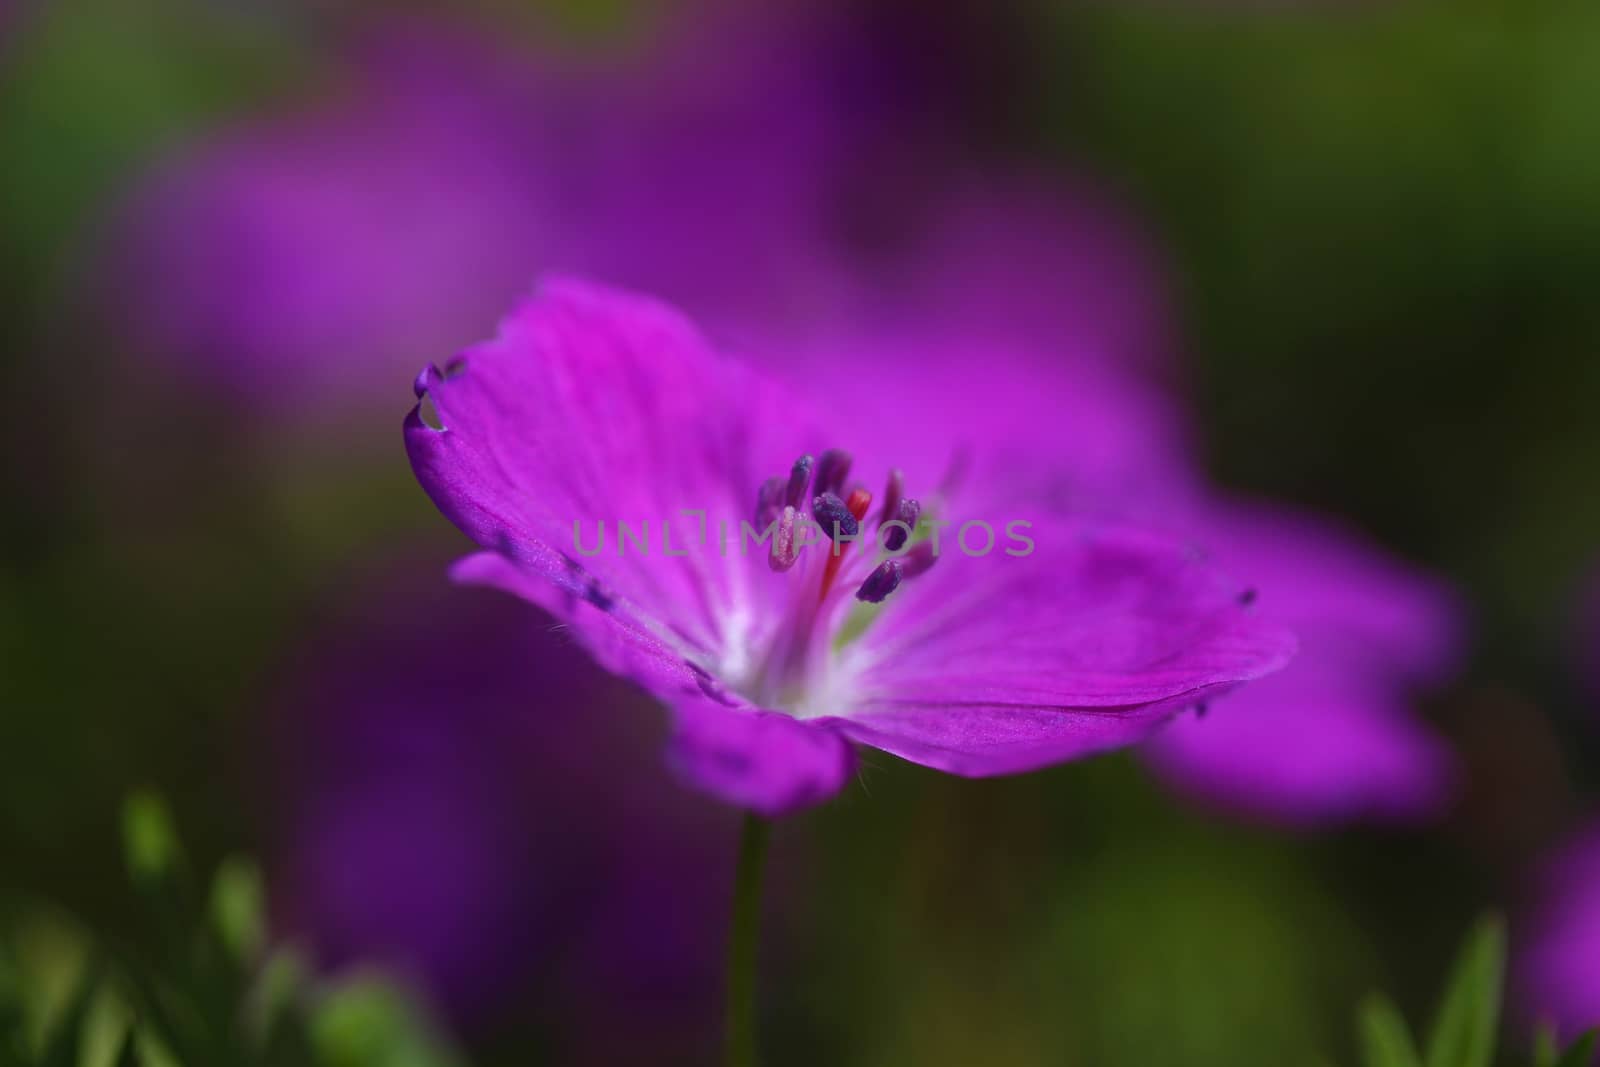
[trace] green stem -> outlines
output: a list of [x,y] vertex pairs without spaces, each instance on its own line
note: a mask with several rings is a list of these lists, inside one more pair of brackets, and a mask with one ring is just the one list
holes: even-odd
[[757,816],[747,813],[742,828],[737,866],[727,960],[725,1054],[726,1067],[756,1067],[755,969],[760,929],[762,882],[770,824]]

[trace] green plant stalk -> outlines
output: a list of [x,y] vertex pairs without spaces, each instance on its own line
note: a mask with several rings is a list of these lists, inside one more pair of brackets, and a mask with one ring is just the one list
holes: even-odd
[[752,814],[746,814],[742,828],[736,872],[726,970],[725,1063],[728,1067],[755,1067],[757,1061],[755,998],[757,950],[760,932],[762,886],[770,823]]

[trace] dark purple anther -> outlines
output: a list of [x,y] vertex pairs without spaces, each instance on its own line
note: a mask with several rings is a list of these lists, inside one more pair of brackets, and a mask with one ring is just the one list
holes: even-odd
[[905,579],[915,578],[929,570],[937,560],[932,541],[924,541],[914,546],[903,556],[896,560],[903,565],[903,575]]
[[901,584],[903,576],[903,565],[899,559],[886,561],[878,566],[859,587],[856,593],[856,599],[869,603],[880,603]]
[[755,512],[755,523],[758,531],[765,530],[780,514],[784,505],[785,478],[775,476],[765,481],[759,489]]
[[806,498],[815,461],[811,455],[803,455],[795,461],[788,479],[783,504],[797,508],[801,507]]
[[915,528],[920,515],[921,507],[920,502],[913,498],[908,498],[900,501],[893,519],[904,524],[905,528],[890,526],[883,535],[883,545],[888,551],[895,552],[901,549]]
[[840,497],[832,492],[826,492],[814,498],[812,506],[812,514],[826,536],[835,541],[856,537],[859,532],[859,525],[857,520]]
[[769,553],[769,564],[772,570],[781,572],[790,569],[798,558],[799,550],[796,544],[797,511],[793,506],[784,508],[778,518]]
[[829,449],[821,454],[817,464],[814,489],[817,494],[840,494],[851,466],[852,458],[850,453],[837,449]]
[[879,520],[880,524],[896,518],[904,492],[904,475],[901,470],[895,469],[889,473],[882,501],[882,507]]

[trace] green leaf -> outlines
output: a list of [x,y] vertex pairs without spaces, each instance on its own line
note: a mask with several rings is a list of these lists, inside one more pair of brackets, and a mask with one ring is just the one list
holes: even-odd
[[462,1060],[435,1029],[422,1008],[402,988],[375,974],[347,979],[329,989],[312,1018],[310,1035],[319,1063],[334,1067],[461,1067]]
[[114,1067],[142,1067],[142,1062],[138,1050],[138,1041],[135,1027],[130,1026],[127,1030],[123,1039],[120,1050],[114,1062]]
[[124,803],[122,818],[123,841],[126,862],[132,879],[139,885],[155,885],[170,879],[176,872],[181,861],[181,848],[168,807],[160,796],[149,790],[140,790],[131,794]]
[[213,879],[210,905],[211,919],[218,937],[234,961],[241,964],[248,964],[258,957],[264,942],[265,920],[264,892],[260,872],[255,864],[240,857],[231,857],[222,863]]
[[1359,1015],[1361,1041],[1367,1067],[1421,1067],[1421,1060],[1408,1026],[1398,1010],[1388,998],[1378,993],[1372,993],[1363,1003]]
[[[257,973],[248,1001],[245,1024],[263,1052],[263,1062],[270,1064],[285,1062],[311,1062],[313,1058],[309,1053],[301,1002],[310,971],[308,964],[294,947],[276,949],[266,956]],[[287,1048],[297,1053],[305,1049],[304,1054],[293,1058]]]
[[1426,1067],[1489,1067],[1492,1059],[1499,1015],[1505,953],[1504,922],[1493,916],[1478,920],[1458,959],[1436,1017],[1428,1045]]
[[1593,1061],[1597,1045],[1600,1044],[1600,1029],[1591,1029],[1576,1040],[1562,1055],[1553,1067],[1590,1067]]
[[98,967],[86,968],[69,1005],[46,1040],[39,1062],[39,1067],[77,1067],[81,1058],[84,1029],[98,985]]
[[12,1059],[16,1049],[20,1044],[24,1028],[25,1018],[20,997],[20,984],[5,951],[0,950],[0,1067],[5,1067]]
[[[136,963],[124,960],[117,972],[122,980],[122,988],[136,1017],[142,1021],[141,1052],[147,1060],[171,1059],[186,1065],[202,1062],[199,1053],[199,1044],[193,1037],[193,1024],[187,1012],[182,1012],[183,1005],[172,1003],[164,993],[157,979]],[[168,1052],[168,1057],[159,1057],[153,1054],[158,1049]]]

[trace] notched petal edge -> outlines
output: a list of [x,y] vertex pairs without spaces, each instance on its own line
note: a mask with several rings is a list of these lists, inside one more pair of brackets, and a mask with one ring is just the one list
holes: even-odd
[[447,429],[443,423],[432,395],[432,390],[445,380],[445,376],[436,365],[430,362],[415,378],[413,384],[413,391],[417,401],[407,419],[408,426],[416,426],[435,432],[443,432]]
[[424,428],[437,432],[448,430],[439,415],[433,392],[440,384],[461,375],[467,368],[467,357],[460,354],[450,360],[441,371],[437,365],[430,362],[418,373],[413,382],[413,392],[418,401],[412,410],[415,422]]

